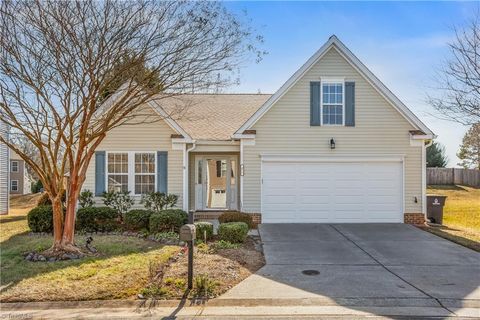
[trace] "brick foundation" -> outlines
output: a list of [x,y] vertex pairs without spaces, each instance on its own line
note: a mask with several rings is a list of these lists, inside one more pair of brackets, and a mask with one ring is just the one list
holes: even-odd
[[261,223],[261,214],[259,213],[251,213],[253,222],[257,225]]
[[425,220],[424,214],[422,213],[404,213],[404,223],[411,224],[415,224],[417,225],[424,224]]

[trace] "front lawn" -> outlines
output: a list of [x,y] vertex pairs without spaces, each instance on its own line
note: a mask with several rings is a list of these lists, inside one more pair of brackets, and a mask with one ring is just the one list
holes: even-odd
[[480,188],[476,188],[464,186],[445,185],[445,186],[436,185],[427,187],[427,194],[447,195],[446,203],[444,208],[443,227],[432,227],[426,228],[426,230],[440,236],[480,252]]
[[[52,244],[52,236],[29,235],[26,217],[27,212],[36,204],[37,195],[15,196],[11,202],[12,208],[8,216],[0,216],[0,266],[1,270],[0,285],[0,298],[2,302],[24,301],[79,300],[134,298],[148,282],[149,266],[152,262],[164,262],[180,249],[176,246],[164,246],[157,242],[131,237],[108,235],[95,235],[93,244],[99,251],[99,256],[92,256],[77,260],[71,260],[56,262],[29,262],[24,259],[23,253],[34,250],[38,252],[45,250]],[[85,236],[77,236],[77,243],[82,247],[85,243]]]
[[[32,262],[25,260],[24,254],[32,251],[41,252],[49,248],[52,243],[52,235],[31,234],[28,227],[26,216],[29,210],[35,206],[38,196],[28,196],[14,197],[11,203],[13,207],[8,216],[0,216],[0,302],[54,301],[69,300],[135,299],[140,292],[146,297],[167,298],[182,298],[186,288],[187,259],[180,246],[166,246],[146,238],[117,234],[93,234],[93,246],[98,250],[98,254],[87,256],[81,259],[50,262]],[[221,294],[260,268],[264,263],[263,256],[252,239],[248,238],[244,244],[235,245],[234,248],[220,248],[212,252],[203,244],[203,250],[195,250],[195,276],[204,275],[212,284],[212,297]],[[76,243],[80,248],[85,246],[86,236],[77,234]]]

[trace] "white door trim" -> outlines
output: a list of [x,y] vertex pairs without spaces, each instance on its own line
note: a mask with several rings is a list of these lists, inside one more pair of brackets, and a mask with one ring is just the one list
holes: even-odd
[[356,155],[348,156],[350,155],[334,156],[308,155],[288,155],[266,154],[262,154],[261,157],[262,162],[403,162],[405,157],[405,156],[401,154],[395,155],[366,155],[362,156]]

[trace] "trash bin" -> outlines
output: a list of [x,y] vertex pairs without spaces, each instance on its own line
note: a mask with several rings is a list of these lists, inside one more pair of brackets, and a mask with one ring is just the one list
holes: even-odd
[[430,222],[438,224],[442,224],[443,222],[443,207],[444,207],[447,196],[437,195],[427,195],[427,218]]

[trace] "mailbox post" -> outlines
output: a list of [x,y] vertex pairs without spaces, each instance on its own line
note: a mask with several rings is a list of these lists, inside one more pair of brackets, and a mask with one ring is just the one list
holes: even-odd
[[183,225],[180,229],[180,240],[183,241],[187,242],[188,248],[188,289],[192,290],[193,286],[193,261],[194,241],[196,237],[196,229],[194,224],[185,224],[187,225]]

